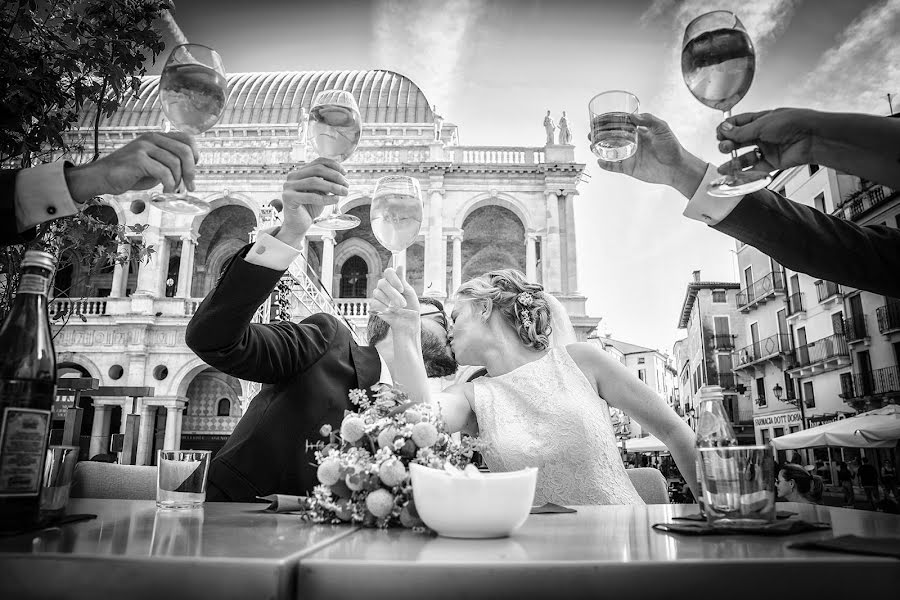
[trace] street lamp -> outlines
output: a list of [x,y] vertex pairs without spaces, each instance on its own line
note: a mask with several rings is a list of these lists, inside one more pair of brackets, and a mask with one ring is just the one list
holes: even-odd
[[[799,407],[801,418],[801,429],[806,429],[806,420],[804,403],[802,399],[791,399],[789,398],[784,400],[786,402]],[[772,390],[776,399],[781,401],[784,389],[779,383],[776,383]]]

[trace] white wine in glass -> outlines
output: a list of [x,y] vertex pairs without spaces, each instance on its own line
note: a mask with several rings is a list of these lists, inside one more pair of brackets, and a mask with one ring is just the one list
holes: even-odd
[[[159,96],[163,111],[171,124],[179,130],[195,135],[199,135],[212,127],[221,117],[227,98],[227,81],[221,58],[215,50],[198,44],[184,44],[174,48],[168,58],[160,79]],[[186,193],[158,193],[151,198],[151,203],[163,211],[180,214],[200,215],[210,211],[208,203]]]
[[[318,156],[342,162],[351,156],[358,146],[361,135],[361,119],[358,106],[352,94],[342,90],[325,90],[318,93],[310,110],[308,119],[307,136]],[[342,230],[354,228],[361,222],[357,217],[344,214],[337,208],[327,208],[313,221],[317,226],[332,230]]]
[[413,244],[419,234],[424,213],[422,197],[418,181],[413,177],[398,175],[384,176],[376,182],[370,209],[370,219],[373,233],[380,244],[392,253],[392,266],[397,269],[399,254]]
[[[731,116],[731,110],[745,95],[750,87],[755,74],[755,52],[752,42],[743,25],[736,15],[727,11],[715,11],[699,16],[688,25],[684,35],[681,66],[684,80],[691,93],[703,104],[711,108],[723,111],[725,120]],[[733,169],[732,173],[710,182],[708,192],[712,196],[732,196],[743,195],[764,187],[772,180],[767,174]],[[735,150],[731,158],[738,157]]]

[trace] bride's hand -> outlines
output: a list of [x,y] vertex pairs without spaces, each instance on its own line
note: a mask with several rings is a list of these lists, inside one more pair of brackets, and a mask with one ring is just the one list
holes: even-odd
[[402,269],[396,271],[391,267],[384,271],[382,278],[377,283],[370,306],[370,310],[377,312],[379,317],[387,323],[395,333],[418,333],[420,329],[420,315],[418,298],[413,288],[404,278]]

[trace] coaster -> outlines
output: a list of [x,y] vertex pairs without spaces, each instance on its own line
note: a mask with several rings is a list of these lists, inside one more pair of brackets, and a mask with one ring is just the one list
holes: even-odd
[[831,529],[831,525],[827,523],[815,522],[809,522],[798,519],[788,519],[756,527],[738,528],[712,527],[705,523],[660,523],[652,525],[654,530],[666,532],[700,536],[705,535],[756,535],[779,536]]
[[98,516],[94,514],[65,514],[59,517],[52,518],[44,522],[34,525],[34,526],[12,531],[0,532],[0,537],[12,537],[26,533],[50,529],[77,522],[94,519]]
[[530,514],[548,514],[571,513],[578,512],[574,509],[558,505],[557,504],[549,502],[541,506],[532,507]]
[[[672,518],[676,520],[684,520],[702,522],[706,522],[708,518],[698,513],[693,513]],[[785,519],[798,514],[791,511],[783,511],[779,510],[776,513],[776,519]]]

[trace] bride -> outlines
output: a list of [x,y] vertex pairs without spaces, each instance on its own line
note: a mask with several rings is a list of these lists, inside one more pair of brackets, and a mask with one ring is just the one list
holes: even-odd
[[482,455],[491,471],[510,471],[532,466],[539,467],[535,503],[584,504],[643,504],[625,471],[617,446],[608,406],[622,409],[665,443],[690,486],[696,491],[694,433],[652,389],[631,374],[625,367],[592,344],[575,342],[574,331],[562,305],[539,285],[527,282],[520,271],[508,269],[493,271],[464,283],[457,291],[452,317],[451,345],[459,365],[483,365],[489,375],[469,383],[454,385],[439,393],[429,394],[421,352],[418,303],[414,289],[393,270],[388,268],[376,288],[371,306],[392,326],[397,375],[395,382],[405,387],[413,400],[438,403],[449,430],[477,435],[488,444]]

